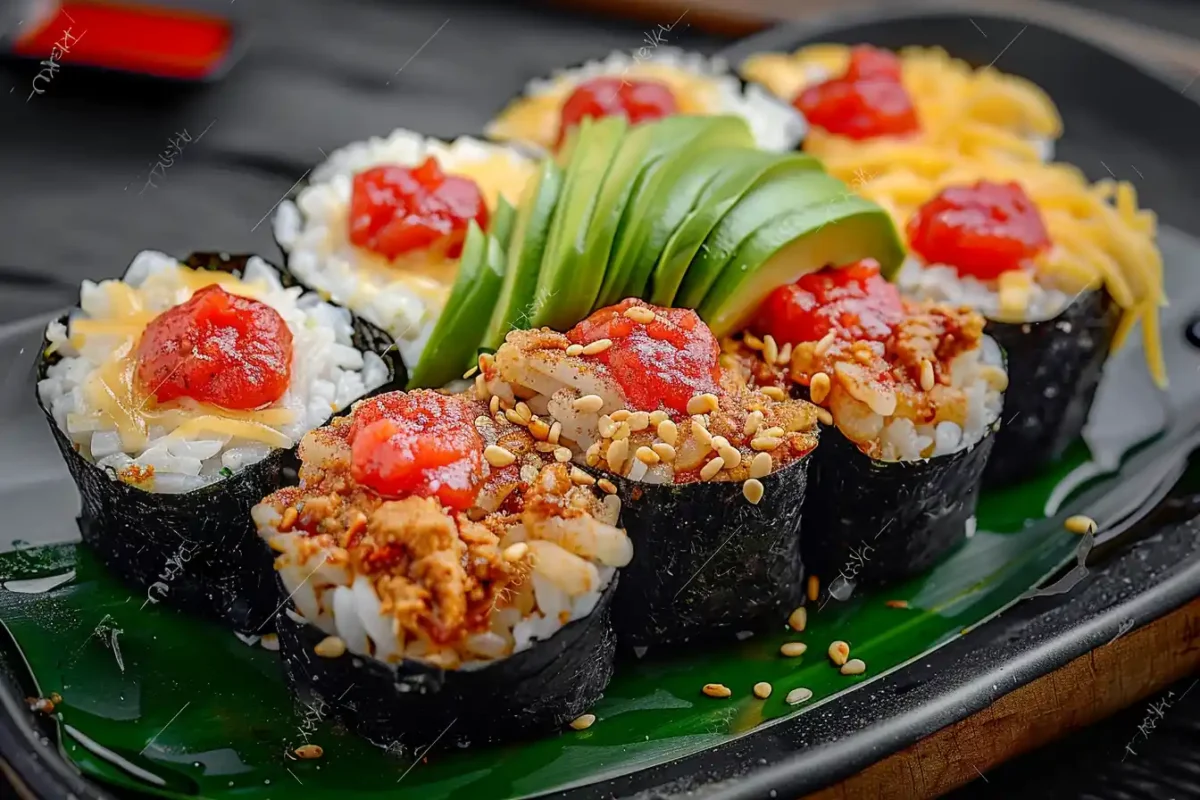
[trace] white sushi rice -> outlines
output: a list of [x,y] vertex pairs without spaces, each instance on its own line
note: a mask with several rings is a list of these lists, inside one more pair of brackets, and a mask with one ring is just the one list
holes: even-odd
[[[126,451],[115,427],[105,427],[88,404],[84,388],[93,373],[127,337],[118,334],[89,336],[78,351],[70,343],[67,327],[56,321],[46,330],[50,346],[63,357],[36,387],[43,403],[82,454],[112,475],[133,465],[154,468],[153,492],[183,493],[207,486],[267,457],[273,449],[264,443],[221,436],[199,439],[176,438],[163,426],[152,427],[144,447]],[[275,428],[294,444],[308,431],[326,422],[333,413],[388,381],[388,368],[378,354],[353,347],[351,313],[321,300],[315,293],[304,293],[299,287],[283,288],[277,271],[263,260],[253,257],[248,263],[242,281],[267,287],[260,299],[278,312],[292,332],[294,349],[290,384],[286,394],[270,407],[294,410],[294,422]],[[186,301],[193,291],[179,280],[178,261],[160,252],[144,251],[135,258],[121,282],[141,290],[150,310],[160,312]],[[81,286],[80,307],[72,312],[71,320],[106,316],[110,299],[102,285],[85,280]]]
[[[808,129],[803,115],[758,84],[743,85],[722,58],[707,58],[700,54],[672,47],[654,47],[635,52],[615,51],[603,59],[589,61],[578,67],[556,71],[548,78],[537,78],[528,82],[524,90],[525,96],[536,96],[552,92],[564,79],[576,84],[598,77],[626,75],[639,64],[650,63],[662,65],[707,78],[715,90],[715,103],[708,113],[738,115],[747,122],[759,148],[779,152],[792,150]],[[486,133],[491,137],[494,131],[490,126]]]
[[[897,284],[903,294],[914,299],[973,307],[986,317],[995,318],[1000,314],[1000,297],[996,281],[984,281],[968,276],[962,277],[954,267],[942,264],[925,265],[911,253],[904,263],[896,279]],[[1073,296],[1057,289],[1045,286],[1035,280],[1030,283],[1029,298],[1024,321],[1039,321],[1055,317],[1073,300]]]
[[385,138],[375,137],[334,150],[327,160],[311,172],[308,185],[293,200],[282,201],[273,219],[275,239],[288,255],[288,267],[301,281],[385,330],[395,338],[400,354],[410,369],[415,366],[442,309],[450,285],[391,265],[384,257],[354,245],[349,238],[349,212],[354,174],[379,165],[416,166],[432,155],[446,172],[465,167],[469,175],[469,164],[502,158],[521,164],[527,160],[514,150],[463,136],[450,144],[399,128]]

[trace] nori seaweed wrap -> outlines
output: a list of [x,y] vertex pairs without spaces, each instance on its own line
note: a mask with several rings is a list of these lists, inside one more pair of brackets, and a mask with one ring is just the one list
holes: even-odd
[[[204,288],[204,280],[176,278],[200,270],[262,279],[273,267],[251,256],[195,254],[186,261],[188,270],[161,253],[142,253],[133,263],[124,280],[84,286],[86,309],[58,319],[49,328],[37,361],[38,401],[83,501],[78,523],[84,541],[104,564],[125,582],[146,594],[145,603],[162,603],[223,622],[243,634],[261,633],[278,603],[270,567],[271,557],[256,535],[248,512],[262,496],[284,484],[296,466],[294,445],[273,447],[224,433],[208,444],[187,440],[153,456],[154,441],[166,441],[165,431],[147,431],[163,435],[148,441],[136,459],[126,452],[118,430],[105,430],[103,413],[88,406],[88,381],[96,380],[103,365],[88,360],[96,353],[85,353],[87,335],[103,337],[98,348],[111,351],[115,360],[130,360],[147,318],[161,306],[150,302],[133,332],[119,328],[123,313],[131,316],[135,310],[115,308],[120,299],[145,288],[144,299],[150,299],[149,281],[167,282],[152,291],[179,292],[185,297]],[[385,332],[350,316],[352,348],[375,354],[376,375],[363,375],[352,395],[405,379],[404,367]],[[93,324],[77,351],[71,343],[71,326],[81,320]],[[208,403],[180,408],[184,418],[175,431],[189,424],[189,410],[221,411]],[[134,411],[161,411],[165,406],[151,400],[149,391]],[[296,285],[286,273],[273,273],[282,286]],[[306,307],[328,306],[313,300]],[[230,414],[245,420],[254,415]],[[296,302],[295,290],[285,293]],[[116,325],[117,333],[102,328]],[[304,425],[302,416],[291,424]]]
[[298,696],[313,695],[352,728],[380,746],[420,747],[441,739],[462,744],[498,741],[559,728],[584,713],[601,695],[612,675],[615,644],[608,611],[616,589],[617,571],[633,555],[628,537],[618,526],[616,498],[605,498],[588,475],[537,450],[528,427],[488,415],[488,405],[472,396],[422,391],[379,395],[356,405],[351,414],[307,434],[300,444],[299,484],[268,495],[250,514],[276,556],[281,592],[293,607],[277,619],[280,647],[291,685]]
[[692,310],[659,308],[632,298],[596,312],[564,335],[548,329],[511,332],[494,356],[481,356],[479,387],[502,415],[529,416],[531,431],[551,423],[547,444],[597,477],[599,485],[620,499],[621,517],[635,548],[614,601],[614,626],[623,645],[636,647],[725,638],[783,620],[800,599],[804,570],[800,557],[800,524],[811,451],[817,446],[817,407],[802,400],[791,400],[776,386],[761,392],[748,388],[742,372],[723,365],[717,340]]

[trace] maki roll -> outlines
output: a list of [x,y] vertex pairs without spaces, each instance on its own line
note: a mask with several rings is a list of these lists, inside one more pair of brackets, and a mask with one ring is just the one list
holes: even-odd
[[784,617],[800,600],[803,572],[800,554],[800,523],[810,454],[817,445],[817,407],[804,401],[787,399],[781,389],[751,390],[740,372],[722,367],[717,340],[693,310],[659,308],[636,299],[599,310],[564,334],[547,328],[511,332],[494,356],[481,355],[477,388],[498,412],[540,429],[549,421],[551,434],[565,448],[556,454],[600,475],[599,485],[621,499],[622,521],[634,543],[635,557],[625,570],[614,601],[614,625],[623,643],[637,647],[733,635]]
[[906,48],[897,54],[865,44],[854,46],[819,44],[803,48],[792,54],[764,53],[749,57],[741,66],[741,75],[766,87],[804,114],[810,127],[803,149],[823,159],[831,173],[850,181],[857,168],[869,163],[883,166],[898,160],[929,166],[946,160],[953,152],[973,157],[988,155],[1031,162],[1050,160],[1055,141],[1062,133],[1062,121],[1052,100],[1031,81],[987,67],[976,69],[936,48]]
[[287,267],[299,280],[392,334],[409,369],[416,365],[455,282],[469,224],[473,221],[486,232],[506,226],[525,186],[534,173],[536,164],[516,150],[463,137],[449,144],[398,128],[385,139],[375,138],[338,149],[312,171],[307,185],[292,199],[283,200],[274,218],[274,236],[287,257]]
[[[1044,169],[1029,172],[1018,181],[949,184],[911,214],[906,228],[911,254],[897,280],[902,291],[912,297],[972,306],[988,317],[987,331],[1007,352],[1012,387],[1006,403],[1006,417],[987,470],[988,485],[1002,485],[1028,478],[1059,458],[1081,434],[1108,356],[1140,316],[1154,377],[1164,378],[1157,336],[1157,304],[1161,296],[1161,260],[1152,237],[1153,214],[1137,210],[1130,187],[1120,184],[1117,208],[1110,207],[1098,192],[1080,191],[1069,170],[1058,174]],[[1064,197],[1076,202],[1076,208],[1062,208]],[[1021,185],[1034,186],[1034,200]]]
[[521,96],[510,102],[486,128],[486,135],[493,140],[518,142],[554,151],[567,139],[567,133],[586,117],[625,116],[632,125],[678,114],[695,116],[734,115],[743,118],[752,130],[758,147],[770,151],[793,150],[804,135],[805,126],[800,114],[758,86],[743,84],[721,59],[713,59],[667,46],[630,53],[615,51],[606,58],[556,72],[552,77],[530,81]]
[[277,619],[281,652],[290,683],[298,693],[311,693],[349,727],[381,747],[400,740],[406,748],[432,743],[453,727],[445,742],[482,743],[558,728],[582,714],[600,697],[612,674],[615,643],[607,617],[617,572],[633,555],[629,539],[616,524],[619,512],[615,498],[603,499],[589,476],[555,459],[555,446],[533,436],[529,428],[489,414],[488,404],[470,396],[423,391],[384,394],[357,404],[352,413],[308,434],[300,444],[300,483],[267,496],[251,513],[261,535],[276,553],[275,567],[291,607]]
[[920,573],[970,533],[983,471],[999,422],[1007,379],[999,349],[983,334],[984,318],[972,309],[903,300],[895,287],[880,276],[877,263],[866,261],[839,268],[826,268],[772,292],[752,324],[754,332],[724,344],[755,386],[788,386],[822,407],[823,441],[814,458],[805,514],[803,553],[807,568],[832,588],[882,584]]
[[146,602],[167,604],[220,619],[243,633],[257,633],[275,606],[268,556],[246,515],[259,497],[282,484],[282,472],[300,438],[340,409],[396,377],[386,335],[300,287],[285,288],[281,273],[257,257],[216,260],[202,268],[190,268],[161,253],[147,251],[137,255],[123,278],[82,284],[79,308],[49,325],[38,367],[37,397],[83,499],[80,526],[85,543],[122,579],[146,593]]

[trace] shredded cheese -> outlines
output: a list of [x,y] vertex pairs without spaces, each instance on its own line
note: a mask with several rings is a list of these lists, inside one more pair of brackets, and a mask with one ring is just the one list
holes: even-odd
[[[917,109],[922,131],[913,137],[881,137],[860,142],[812,129],[803,148],[823,160],[829,172],[886,209],[901,229],[919,207],[948,186],[973,184],[981,180],[1018,183],[1038,206],[1054,246],[1035,261],[1039,282],[1070,293],[1103,285],[1124,312],[1113,347],[1119,347],[1139,319],[1150,373],[1160,388],[1167,384],[1158,321],[1158,306],[1164,305],[1162,259],[1156,241],[1157,219],[1152,211],[1138,208],[1135,188],[1129,182],[1104,180],[1092,185],[1078,168],[1060,163],[1042,163],[1035,139],[1053,139],[1061,134],[1062,123],[1050,98],[1031,82],[987,68],[976,70],[940,50],[911,48],[900,51],[903,81]],[[789,99],[805,86],[844,73],[850,49],[840,45],[816,45],[791,55],[767,54],[750,58],[743,67],[744,75]],[[1016,276],[1002,275],[999,283],[1004,316],[1018,317],[1029,293]]]

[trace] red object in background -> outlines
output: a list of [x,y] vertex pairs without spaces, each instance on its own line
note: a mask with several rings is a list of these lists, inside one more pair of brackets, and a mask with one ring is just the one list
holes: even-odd
[[234,28],[229,20],[188,10],[89,2],[67,2],[61,4],[57,13],[36,29],[21,32],[12,47],[12,54],[28,58],[52,60],[59,64],[78,64],[184,80],[201,80],[209,77],[224,64],[234,42]]
[[577,125],[585,118],[598,118],[608,116],[623,115],[633,124],[660,119],[677,113],[678,107],[673,94],[666,84],[656,81],[603,76],[582,82],[568,98],[562,107],[558,143],[560,147],[570,128]]
[[912,100],[901,81],[901,63],[891,52],[864,45],[853,47],[848,68],[844,75],[804,89],[793,100],[793,106],[802,112],[810,123],[835,134],[858,140],[891,135],[905,135],[919,132],[920,126]]

